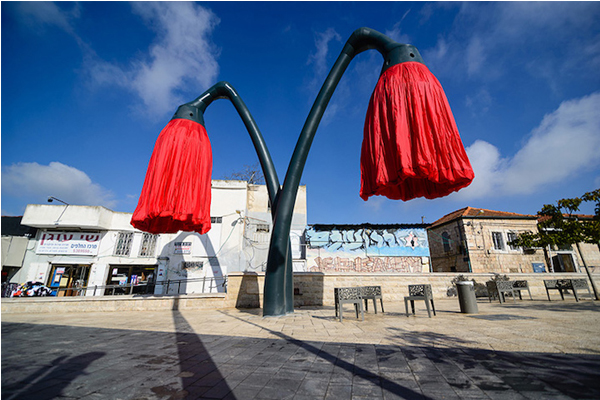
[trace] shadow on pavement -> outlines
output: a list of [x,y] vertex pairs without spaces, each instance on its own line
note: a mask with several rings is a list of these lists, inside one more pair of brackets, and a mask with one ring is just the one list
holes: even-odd
[[354,375],[360,376],[363,380],[373,382],[378,382],[383,390],[400,397],[410,399],[433,400],[432,398],[425,396],[418,392],[403,386],[384,376],[375,373],[367,369],[338,357],[308,342],[296,339],[281,332],[274,331],[254,323],[237,317],[222,311],[220,311],[230,317],[251,325],[257,326],[286,341],[293,344],[299,348],[305,349],[309,352],[314,354],[319,358]]
[[175,299],[172,313],[175,329],[177,350],[179,358],[180,377],[182,384],[182,391],[177,391],[169,386],[158,386],[150,389],[158,395],[169,395],[172,399],[205,397],[210,398],[222,398],[231,391],[227,383],[202,341],[179,310],[179,299]]
[[[87,375],[86,371],[87,367],[95,361],[103,357],[106,353],[94,351],[72,357],[62,356],[57,357],[48,363],[31,371],[28,375],[21,379],[8,385],[4,385],[5,381],[4,376],[2,380],[2,398],[6,400],[23,399],[53,399],[61,396],[64,389],[80,376]],[[22,354],[22,361],[21,365],[14,365],[13,368],[18,369],[22,369],[25,374],[28,369],[28,354]],[[4,359],[2,362],[4,370]]]

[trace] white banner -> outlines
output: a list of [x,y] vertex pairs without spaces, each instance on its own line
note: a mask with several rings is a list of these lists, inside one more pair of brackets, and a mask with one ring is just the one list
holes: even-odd
[[36,251],[37,254],[49,254],[72,255],[97,255],[101,237],[101,233],[69,232],[42,232]]

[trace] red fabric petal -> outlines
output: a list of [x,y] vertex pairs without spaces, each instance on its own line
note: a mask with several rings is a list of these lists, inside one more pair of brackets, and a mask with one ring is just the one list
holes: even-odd
[[470,184],[475,176],[461,140],[448,102],[440,83],[424,64],[413,62],[405,62],[391,67],[382,74],[377,84],[370,101],[365,122],[361,156],[361,185],[360,196],[365,200],[374,195],[381,195],[396,200],[408,200],[419,197],[431,199],[445,196]]
[[211,227],[210,213],[211,193],[212,153],[210,142],[205,128],[199,123],[184,119],[174,119],[163,129],[156,142],[148,168],[142,192],[131,222],[134,227],[143,231],[153,233],[174,233],[180,231],[207,233]]

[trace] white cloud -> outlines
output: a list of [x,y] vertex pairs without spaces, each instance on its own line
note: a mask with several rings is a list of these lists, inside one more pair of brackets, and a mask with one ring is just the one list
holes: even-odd
[[466,50],[467,54],[467,70],[469,75],[479,73],[485,61],[486,56],[485,53],[484,48],[479,37],[472,37],[468,45]]
[[393,28],[384,32],[387,36],[399,43],[410,44],[411,40],[408,35],[401,32],[400,26],[411,10],[409,9],[403,14],[402,18],[398,22],[394,24]]
[[329,44],[332,40],[341,41],[341,37],[333,28],[329,28],[324,32],[316,34],[315,40],[316,52],[310,55],[307,64],[314,64],[315,73],[318,78],[323,77],[327,72],[327,58],[329,50]]
[[156,40],[148,50],[126,66],[116,64],[102,60],[95,52],[92,44],[85,43],[77,34],[74,22],[80,15],[79,5],[75,4],[70,10],[58,6],[52,2],[22,2],[17,4],[23,21],[33,29],[41,30],[42,26],[56,26],[73,36],[84,54],[84,69],[90,75],[91,83],[102,85],[115,85],[123,87],[135,93],[143,103],[143,107],[136,107],[155,118],[161,118],[166,114],[174,112],[180,104],[193,99],[181,96],[185,90],[188,97],[190,92],[195,96],[216,82],[219,69],[217,59],[219,51],[210,40],[210,36],[219,21],[218,17],[209,10],[191,2],[132,2],[132,8],[156,34]]
[[176,110],[177,106],[192,99],[182,96],[183,91],[188,97],[190,90],[195,96],[216,82],[219,66],[217,62],[218,50],[210,40],[210,35],[220,20],[211,11],[191,2],[133,2],[132,6],[135,13],[139,14],[147,25],[157,33],[155,42],[148,51],[125,67],[100,60],[95,54],[91,53],[87,55],[87,68],[93,81],[98,84],[114,84],[132,90],[142,101],[146,112],[159,118]]
[[19,163],[8,166],[2,168],[2,189],[3,193],[19,197],[34,197],[38,201],[45,200],[47,196],[54,196],[71,204],[86,205],[101,205],[111,208],[116,205],[113,195],[110,191],[93,182],[86,173],[75,168],[58,162],[52,162],[48,165],[43,165],[34,162],[30,163]]
[[466,149],[475,172],[475,178],[472,185],[458,193],[455,197],[463,200],[496,196],[530,194],[547,185],[558,185],[578,173],[600,165],[599,149],[600,148],[600,91],[590,95],[561,103],[557,110],[545,116],[538,127],[533,130],[522,148],[512,157],[503,158],[495,146],[484,141],[477,141]]
[[34,28],[38,28],[42,25],[48,25],[58,27],[69,33],[73,34],[74,32],[71,23],[71,19],[79,17],[79,9],[76,3],[71,11],[65,11],[60,8],[53,2],[19,2],[16,6],[23,17],[23,22]]

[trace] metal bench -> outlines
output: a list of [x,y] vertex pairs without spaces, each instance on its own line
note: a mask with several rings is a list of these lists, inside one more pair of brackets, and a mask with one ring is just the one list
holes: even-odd
[[340,322],[342,322],[343,304],[354,304],[357,320],[358,318],[359,309],[360,311],[363,322],[364,320],[364,314],[362,302],[363,301],[362,294],[362,289],[359,287],[346,287],[344,288],[334,288],[335,305],[336,317],[340,316],[339,317]]
[[[408,301],[410,301],[413,315],[415,315],[415,311],[414,300],[421,300],[425,301],[426,306],[429,318],[431,318],[431,310],[433,308],[433,314],[436,315],[431,286],[430,284],[425,284],[421,285],[408,285],[409,292],[409,296],[405,296],[404,299],[407,318],[409,316],[408,305]],[[432,308],[430,310],[430,303]]]
[[578,303],[579,299],[578,291],[586,290],[591,298],[593,298],[586,279],[555,279],[551,280],[544,280],[544,283],[548,298],[549,302],[551,300],[549,292],[551,290],[558,290],[561,296],[561,299],[564,300],[564,291],[572,290],[575,298]]
[[368,311],[368,300],[373,300],[374,310],[377,315],[377,304],[376,300],[379,299],[381,307],[381,311],[384,312],[382,297],[381,286],[365,286],[361,287],[362,293],[362,297],[364,301],[365,307],[365,311],[369,312]]

